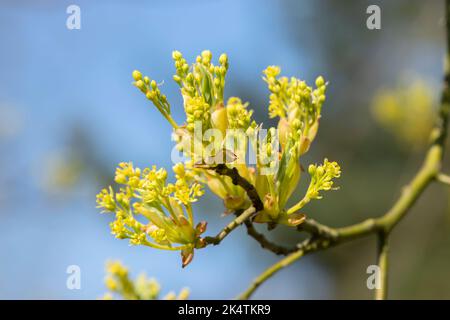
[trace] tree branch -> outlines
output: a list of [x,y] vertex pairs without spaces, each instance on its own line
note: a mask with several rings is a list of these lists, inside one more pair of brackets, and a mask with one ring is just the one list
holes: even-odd
[[[370,234],[381,232],[387,236],[398,222],[405,216],[408,211],[425,189],[436,176],[440,169],[443,151],[443,145],[437,144],[432,144],[428,152],[422,167],[413,179],[403,190],[402,194],[389,211],[381,217],[369,219],[353,225],[339,228],[332,228],[317,222],[311,219],[307,219],[303,224],[298,227],[298,230],[309,232],[314,236],[311,239],[307,250],[303,250],[301,254],[297,252],[292,254],[296,259],[288,259],[290,256],[282,260],[268,269],[269,273],[265,272],[258,277],[246,292],[249,291],[248,296],[263,282],[285,266],[285,259],[291,263],[308,253],[333,246],[358,238],[366,236]],[[244,293],[242,297],[247,296]]]
[[246,192],[248,196],[252,203],[252,206],[248,208],[239,215],[221,231],[214,237],[206,237],[204,238],[206,245],[211,244],[216,245],[220,243],[230,232],[253,216],[258,212],[264,209],[264,206],[254,186],[239,174],[238,170],[235,168],[230,168],[225,164],[218,164],[218,165],[209,167],[208,169],[213,170],[219,174],[227,176],[231,178],[233,184],[241,186]]
[[296,228],[299,231],[304,231],[310,233],[311,235],[325,238],[329,239],[336,240],[339,235],[337,230],[335,229],[322,224],[312,219],[308,218]]
[[287,255],[294,252],[298,250],[296,247],[288,248],[277,244],[270,241],[262,234],[257,231],[254,226],[252,222],[247,220],[246,222],[245,220],[245,225],[247,228],[247,233],[259,243],[263,249],[269,250],[278,255]]
[[380,275],[379,276],[380,284],[379,282],[380,287],[376,288],[375,295],[375,300],[384,300],[387,298],[388,286],[388,254],[389,248],[388,241],[389,235],[381,231],[378,235],[378,263]]
[[256,212],[255,207],[251,206],[243,212],[218,233],[215,237],[205,237],[204,240],[207,245],[210,244],[217,245],[232,231],[241,224],[252,216]]
[[261,274],[256,278],[253,281],[247,289],[241,294],[236,298],[240,300],[249,299],[251,296],[260,285],[271,277],[277,272],[282,269],[288,266],[297,260],[304,255],[307,244],[310,240],[307,240],[294,252],[279,261],[267,269]]
[[230,177],[234,185],[238,185],[242,187],[246,191],[247,195],[251,201],[256,212],[263,210],[264,206],[255,188],[251,183],[241,176],[236,168],[230,168],[225,164],[219,164],[209,168],[210,170],[214,170],[216,172],[220,175],[224,175]]

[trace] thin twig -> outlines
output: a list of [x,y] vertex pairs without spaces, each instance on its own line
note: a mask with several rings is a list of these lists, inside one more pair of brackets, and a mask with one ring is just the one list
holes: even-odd
[[280,260],[276,263],[267,269],[256,278],[252,282],[248,288],[236,298],[240,300],[249,299],[251,296],[260,285],[274,275],[278,271],[286,267],[294,262],[304,255],[305,250],[304,248],[307,244],[306,242],[301,246],[297,250],[286,257]]
[[304,231],[309,233],[312,235],[326,238],[335,240],[337,238],[338,234],[337,230],[322,224],[312,219],[308,218],[296,228],[299,231]]
[[258,212],[264,209],[264,206],[254,186],[239,174],[238,170],[235,168],[230,168],[225,164],[219,164],[214,166],[209,167],[208,169],[213,170],[219,174],[227,176],[231,178],[233,184],[240,186],[245,190],[247,195],[252,202],[252,206],[248,208],[240,214],[214,237],[206,237],[204,238],[206,245],[211,244],[216,245],[220,243],[227,235],[237,227],[249,219],[253,216]]
[[245,211],[232,221],[224,228],[214,237],[205,237],[204,240],[206,244],[210,244],[217,245],[232,231],[237,227],[243,223],[249,218],[254,215],[256,211],[254,207],[252,206],[245,210]]
[[287,255],[298,250],[296,247],[288,248],[277,244],[269,240],[262,234],[257,231],[254,226],[252,222],[247,220],[246,222],[245,220],[245,225],[247,228],[247,233],[253,238],[260,244],[262,248],[270,251],[278,255]]
[[389,243],[388,245],[389,234],[381,231],[378,235],[378,256],[379,278],[379,287],[375,291],[375,300],[383,300],[387,299],[388,287],[388,259]]
[[216,172],[220,175],[224,175],[230,177],[234,185],[238,185],[242,187],[246,191],[247,195],[251,201],[256,212],[263,210],[264,206],[259,196],[255,187],[251,183],[241,176],[236,168],[230,168],[225,164],[219,164],[209,168],[210,170],[214,170]]
[[449,186],[450,186],[450,176],[440,173],[441,174],[438,174],[436,178],[438,182],[440,182]]
[[[405,215],[437,174],[440,168],[444,146],[436,143],[430,147],[422,167],[410,183],[404,189],[400,197],[389,211],[381,217],[368,219],[362,222],[353,225],[340,228],[332,228],[321,224],[308,218],[299,230],[307,231],[318,237],[318,241],[322,241],[320,246],[316,246],[301,254],[293,254],[296,258],[293,260],[287,259],[291,263],[307,253],[333,246],[346,242],[353,239],[363,237],[377,232],[381,232],[389,233],[395,226]],[[254,282],[246,292],[249,292],[248,297],[253,292],[251,288],[256,289],[261,283],[259,280],[267,279],[282,268],[279,267],[284,265],[284,261],[280,264],[276,264],[269,268],[269,277],[265,271],[258,279],[258,283],[255,287]],[[247,295],[241,295],[243,298]]]

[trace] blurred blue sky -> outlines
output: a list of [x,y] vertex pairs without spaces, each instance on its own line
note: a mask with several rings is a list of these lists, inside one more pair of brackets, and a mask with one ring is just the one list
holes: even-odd
[[[182,118],[181,99],[171,77],[173,71],[171,52],[175,49],[182,51],[188,59],[193,59],[202,49],[210,49],[216,56],[227,51],[231,64],[227,90],[228,96],[236,87],[233,82],[238,76],[242,82],[256,81],[261,92],[266,95],[260,73],[267,65],[282,61],[284,70],[293,74],[307,74],[308,61],[290,48],[289,34],[285,32],[278,2],[268,1],[168,1],[75,1],[81,8],[82,30],[66,29],[66,7],[75,2],[57,1],[2,2],[0,6],[0,103],[3,108],[12,108],[21,125],[17,135],[2,139],[0,148],[4,182],[0,187],[10,190],[0,204],[1,225],[0,270],[0,298],[96,298],[103,293],[104,262],[110,258],[119,259],[129,266],[133,274],[143,271],[159,280],[166,291],[187,286],[192,289],[192,298],[231,298],[244,288],[255,275],[276,259],[267,253],[261,263],[255,263],[253,252],[260,248],[249,240],[243,246],[244,232],[237,232],[219,247],[199,251],[193,263],[185,270],[181,270],[178,254],[128,246],[127,242],[115,240],[109,233],[107,224],[111,217],[100,216],[95,206],[95,196],[99,186],[88,181],[81,182],[73,196],[63,201],[48,197],[41,187],[43,164],[48,154],[64,147],[66,132],[73,126],[82,126],[94,144],[96,152],[111,174],[118,162],[131,160],[140,165],[170,165],[170,128],[131,84],[131,71],[138,68],[159,81],[166,80],[163,88],[172,102],[176,119]],[[306,259],[299,273],[295,267],[282,274],[259,292],[257,296],[293,298],[305,295],[304,290],[324,284],[316,295],[327,297],[326,273],[317,268],[308,268],[314,259]],[[66,269],[69,264],[80,265],[82,274],[82,290],[72,292],[65,287]],[[207,211],[198,215],[217,215],[223,210],[219,204]],[[215,232],[221,225],[217,221],[210,226],[209,232]],[[296,281],[288,281],[296,271]]]
[[[112,217],[101,215],[95,207],[95,195],[100,187],[95,173],[83,177],[69,196],[62,199],[47,194],[41,183],[46,173],[44,164],[49,155],[72,147],[65,145],[72,129],[80,128],[87,137],[95,158],[111,176],[118,162],[131,161],[140,166],[170,166],[170,127],[131,84],[131,72],[136,68],[160,82],[165,81],[162,89],[171,101],[176,120],[181,121],[183,112],[177,86],[171,79],[173,72],[171,53],[174,49],[180,50],[190,62],[204,49],[210,49],[217,58],[222,51],[229,54],[230,68],[227,80],[226,96],[245,93],[246,88],[252,87],[253,95],[268,96],[261,78],[261,72],[267,65],[280,64],[285,75],[297,75],[309,81],[319,74],[327,72],[326,55],[317,48],[314,32],[308,26],[310,19],[321,19],[313,9],[314,1],[303,1],[295,15],[301,27],[294,33],[285,15],[285,1],[200,0],[193,1],[1,1],[0,7],[0,125],[17,128],[12,135],[0,136],[0,238],[0,298],[37,298],[88,299],[100,297],[104,292],[104,264],[107,259],[121,259],[136,276],[141,270],[159,280],[165,292],[187,286],[192,290],[191,298],[232,298],[246,287],[251,279],[277,259],[272,253],[260,252],[259,246],[246,236],[244,230],[233,233],[221,246],[198,251],[192,264],[182,271],[178,254],[128,246],[127,242],[114,239],[107,226]],[[329,271],[313,257],[307,257],[302,262],[277,275],[256,293],[256,298],[331,298],[334,290]],[[223,210],[220,201],[207,201],[198,211],[198,216],[212,220],[207,233],[214,234],[229,218],[219,218]],[[66,267],[72,264],[80,265],[82,274],[82,289],[70,291],[66,287]],[[422,45],[420,69],[433,74],[438,72],[440,66],[429,64],[441,53]],[[81,30],[67,30],[66,25],[66,7],[75,3],[81,7]],[[253,109],[265,110],[266,106],[249,103]],[[383,58],[382,51],[373,53],[378,61]],[[361,6],[361,20],[364,24],[364,6]],[[298,45],[298,33],[305,45]],[[348,76],[340,74],[335,79]]]

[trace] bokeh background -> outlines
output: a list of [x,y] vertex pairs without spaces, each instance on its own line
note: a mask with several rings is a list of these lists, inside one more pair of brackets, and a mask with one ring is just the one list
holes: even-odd
[[[210,49],[217,58],[222,51],[228,53],[230,62],[225,96],[239,96],[249,102],[257,120],[269,125],[273,123],[267,117],[268,93],[260,74],[267,65],[280,64],[283,74],[297,76],[311,82],[321,73],[330,83],[319,134],[309,154],[302,160],[303,164],[322,161],[324,157],[339,161],[343,169],[339,191],[328,193],[324,199],[308,206],[308,215],[326,224],[341,226],[381,214],[388,209],[422,161],[430,116],[438,103],[444,51],[443,1],[263,1],[259,0],[131,1],[0,1],[0,299],[96,299],[104,293],[104,262],[109,259],[120,259],[136,277],[142,270],[160,282],[164,292],[189,287],[193,299],[232,298],[247,287],[252,279],[279,258],[264,250],[240,227],[219,246],[198,251],[192,264],[182,271],[178,254],[131,246],[110,235],[108,224],[113,216],[101,215],[95,207],[95,196],[101,187],[112,182],[114,168],[120,161],[132,161],[139,166],[171,166],[170,127],[132,84],[131,71],[137,69],[159,81],[166,80],[162,89],[169,96],[178,122],[184,117],[177,85],[170,80],[174,71],[171,58],[171,51],[178,48],[191,62],[203,49]],[[450,228],[449,189],[433,184],[393,234],[389,285],[391,298],[450,298]],[[373,295],[366,287],[366,267],[375,262],[376,240],[371,237],[308,256],[273,277],[256,292],[254,298],[295,299],[367,299]],[[232,218],[221,218],[222,204],[209,193],[197,206],[196,216],[209,220],[208,233],[214,234]],[[366,9],[371,3],[381,6],[382,30],[368,30]],[[81,267],[81,290],[68,290],[66,286],[66,267],[74,264]],[[66,9],[71,3],[81,7],[81,30],[68,30]],[[278,228],[269,237],[281,242],[294,243],[299,236],[286,228]],[[405,119],[398,115],[398,107],[409,116]]]

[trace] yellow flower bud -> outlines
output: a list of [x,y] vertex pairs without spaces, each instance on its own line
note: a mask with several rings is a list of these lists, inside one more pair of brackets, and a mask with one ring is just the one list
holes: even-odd
[[182,56],[181,52],[177,51],[173,51],[172,53],[172,57],[174,60],[178,60],[182,58]]
[[136,70],[135,69],[132,73],[132,76],[135,81],[141,80],[142,79],[142,75],[140,71]]
[[321,87],[324,86],[325,82],[324,78],[322,76],[318,76],[315,82],[315,83],[317,87]]
[[278,138],[282,148],[283,149],[285,148],[289,134],[291,130],[290,129],[289,124],[286,118],[280,118],[277,129],[278,129]]
[[183,288],[178,295],[178,300],[187,300],[189,296],[190,292],[188,288]]
[[210,63],[211,59],[212,59],[212,55],[211,51],[207,50],[203,50],[201,54],[203,64],[204,63]]
[[225,137],[226,131],[228,127],[228,123],[227,110],[223,105],[222,103],[218,105],[216,110],[211,114],[211,120],[213,127],[219,129],[224,137]]
[[135,82],[135,86],[141,90],[142,91],[146,91],[146,86],[143,80],[138,80]]

